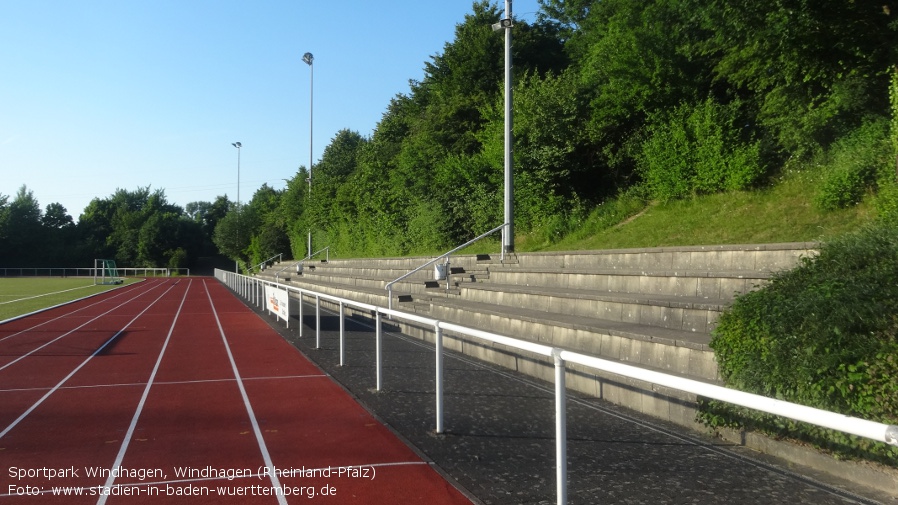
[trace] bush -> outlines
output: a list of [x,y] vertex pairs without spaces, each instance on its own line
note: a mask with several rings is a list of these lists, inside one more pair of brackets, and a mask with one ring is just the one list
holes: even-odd
[[874,187],[880,174],[887,169],[890,149],[888,139],[888,123],[884,118],[868,122],[844,138],[834,143],[825,157],[824,163],[828,166],[828,172],[819,193],[815,196],[815,205],[824,210],[833,210],[859,204],[867,190]]
[[[739,297],[722,316],[712,338],[711,347],[715,350],[721,375],[730,386],[758,394],[879,422],[898,424],[898,225],[881,222],[822,246],[819,257],[804,259],[798,268],[775,276],[766,287]],[[712,402],[706,406],[701,418],[711,426],[740,425],[777,435],[799,438],[844,456],[862,457],[898,466],[898,448],[864,439],[739,409],[726,407]]]
[[696,106],[682,105],[667,117],[655,117],[648,129],[648,137],[643,144],[639,163],[640,171],[649,190],[656,199],[665,200],[680,198],[694,194],[705,194],[728,190],[736,190],[748,188],[762,176],[764,171],[760,159],[760,143],[745,143],[739,126],[738,103],[722,106],[710,99]]

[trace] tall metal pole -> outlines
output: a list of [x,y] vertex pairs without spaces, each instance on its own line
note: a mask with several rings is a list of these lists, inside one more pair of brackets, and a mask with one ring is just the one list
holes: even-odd
[[[313,147],[313,76],[314,72],[313,67],[314,56],[309,51],[303,55],[303,61],[310,66],[310,144],[309,153],[310,157],[309,166],[308,189],[309,199],[307,200],[311,203],[312,170],[313,160],[313,155],[312,151]],[[310,257],[312,253],[312,243],[311,224],[308,232],[307,253],[307,257]]]
[[504,218],[506,226],[503,232],[503,252],[508,253],[514,253],[514,217],[513,198],[514,193],[513,182],[513,164],[512,147],[513,143],[512,68],[512,33],[511,29],[512,11],[512,0],[505,0],[505,44],[505,133],[504,156]]
[[240,218],[240,153],[242,145],[241,142],[235,142],[231,144],[236,148],[238,153],[237,174],[237,204],[236,211],[237,215],[236,238],[237,255],[238,257],[235,261],[235,273],[239,273],[239,240]]

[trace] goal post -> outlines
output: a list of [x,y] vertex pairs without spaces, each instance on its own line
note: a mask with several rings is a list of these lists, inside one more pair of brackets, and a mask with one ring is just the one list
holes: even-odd
[[100,284],[104,285],[121,284],[125,281],[119,274],[115,261],[107,259],[94,259],[94,284],[96,285]]

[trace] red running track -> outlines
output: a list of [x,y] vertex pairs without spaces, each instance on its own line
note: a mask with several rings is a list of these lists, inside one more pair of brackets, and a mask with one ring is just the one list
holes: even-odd
[[150,280],[0,326],[0,502],[14,504],[246,503],[251,504],[319,503],[350,504],[458,504],[471,502],[331,380],[214,279],[187,278],[176,280]]

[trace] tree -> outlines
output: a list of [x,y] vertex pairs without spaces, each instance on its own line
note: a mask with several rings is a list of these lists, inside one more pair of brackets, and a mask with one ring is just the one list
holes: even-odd
[[692,53],[715,59],[714,71],[718,79],[756,97],[761,123],[772,130],[775,139],[786,152],[802,155],[812,152],[862,123],[868,114],[882,116],[887,109],[887,97],[881,92],[888,84],[888,70],[898,58],[898,46],[894,43],[898,29],[898,4],[893,0],[878,2],[815,2],[804,0],[761,0],[749,3],[733,0],[683,0],[683,10],[694,12],[700,24],[713,35],[691,46]]
[[46,255],[47,251],[43,245],[46,237],[41,222],[41,211],[40,206],[32,191],[23,184],[18,191],[16,196],[5,210],[2,235],[5,246],[5,261],[9,264],[16,264],[20,266],[36,266],[40,264],[42,256]]
[[202,232],[203,240],[200,254],[206,256],[213,254],[215,248],[213,238],[215,228],[220,220],[225,216],[232,205],[226,196],[218,196],[214,202],[207,202],[201,201],[188,203],[185,207],[186,216],[194,222],[200,225]]
[[52,203],[47,205],[46,209],[41,220],[43,225],[47,228],[56,229],[68,228],[74,226],[74,222],[72,216],[67,213],[67,209],[60,203]]
[[163,189],[153,190],[146,187],[131,191],[119,189],[108,199],[93,199],[85,210],[78,225],[84,239],[88,245],[87,254],[95,257],[115,259],[120,265],[138,267],[163,267],[169,265],[179,249],[185,249],[189,258],[195,258],[202,250],[202,229],[200,224],[187,218],[182,208],[167,201]]

